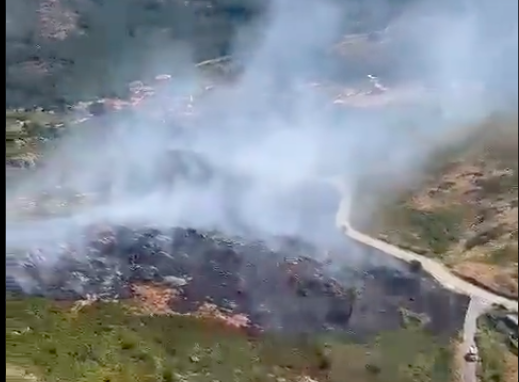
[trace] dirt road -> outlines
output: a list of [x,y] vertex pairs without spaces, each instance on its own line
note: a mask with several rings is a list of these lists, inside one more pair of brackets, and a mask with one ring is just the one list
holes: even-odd
[[336,222],[346,235],[358,242],[377,249],[406,262],[417,261],[421,263],[424,271],[428,273],[438,281],[444,287],[454,292],[466,295],[488,304],[488,305],[497,304],[504,306],[508,310],[518,312],[518,301],[509,299],[492,293],[466,281],[452,274],[447,267],[434,259],[405,250],[369,236],[355,230],[348,221],[350,201],[345,198],[341,201]]
[[[471,346],[476,347],[475,341],[475,337],[477,333],[477,321],[478,317],[485,313],[491,306],[476,297],[472,297],[466,311],[463,332],[463,341],[461,350],[463,354],[467,354]],[[477,382],[477,362],[464,362],[461,372],[463,382]]]

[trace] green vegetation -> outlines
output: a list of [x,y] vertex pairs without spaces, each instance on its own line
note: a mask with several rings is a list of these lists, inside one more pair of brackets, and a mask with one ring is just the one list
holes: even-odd
[[447,251],[451,244],[459,240],[461,232],[462,216],[456,209],[446,209],[431,211],[422,211],[407,209],[407,217],[410,225],[416,227],[418,236],[436,255],[441,255]]
[[333,345],[330,349],[331,368],[329,375],[329,381],[336,382],[344,382],[344,377],[348,375],[351,381],[368,382],[420,382],[447,381],[451,380],[453,355],[449,346],[440,344],[424,331],[417,327],[413,327],[382,334],[372,342],[363,346],[356,344],[340,343]]
[[43,143],[50,139],[56,138],[59,134],[60,129],[65,126],[66,120],[65,116],[37,110],[29,111],[6,110],[6,159],[12,163],[22,167],[29,167],[33,165],[39,153],[43,147]]
[[478,322],[478,333],[476,339],[478,345],[481,361],[481,366],[477,372],[481,382],[503,382],[507,381],[506,376],[506,362],[504,356],[507,352],[511,351],[517,354],[517,347],[513,348],[513,343],[517,344],[517,340],[510,337],[496,329],[489,316],[482,316]]
[[517,263],[518,255],[518,247],[511,244],[507,244],[502,247],[499,247],[490,252],[488,259],[490,263],[494,264],[505,265],[515,261]]
[[6,127],[9,122],[18,121],[22,121],[33,125],[42,127],[50,125],[54,125],[63,122],[59,114],[46,112],[41,110],[22,111],[14,110],[6,110]]
[[428,321],[428,317],[423,314],[418,314],[407,309],[401,308],[400,311],[402,322],[403,328],[410,328],[419,329],[423,327]]
[[449,347],[417,327],[382,334],[367,344],[358,344],[333,336],[325,338],[286,338],[271,336],[251,337],[239,331],[211,321],[183,316],[146,316],[133,314],[128,303],[94,303],[77,310],[69,303],[55,303],[36,298],[20,300],[6,300],[6,361],[11,369],[24,370],[28,373],[42,377],[46,382],[59,381],[97,382],[102,381],[120,382],[143,381],[155,382],[178,381],[200,382],[227,381],[262,382],[283,380],[297,382],[305,375],[321,382],[344,382],[344,375],[352,376],[352,382],[444,382],[449,380],[452,355]]
[[[376,215],[360,229],[395,245],[419,254],[436,258],[467,280],[475,280],[488,289],[506,296],[517,297],[518,291],[517,277],[518,175],[517,115],[495,115],[478,125],[470,128],[471,133],[464,139],[454,142],[449,142],[428,160],[419,179],[412,185],[395,185],[388,179],[388,191],[378,189],[371,191],[375,196],[374,200],[382,199]],[[382,184],[379,179],[375,184]],[[369,200],[369,195],[363,197]]]
[[[400,232],[398,233],[406,247],[414,250],[423,254],[441,256],[446,253],[453,244],[459,241],[462,233],[463,216],[463,212],[460,208],[438,209],[431,211],[425,211],[413,208],[401,202],[397,207],[392,208],[392,218],[398,220],[398,226],[412,227],[412,230]],[[393,229],[388,228],[387,233]]]
[[56,305],[43,300],[34,299],[30,301],[11,301],[7,302],[6,327],[6,348],[8,361],[21,367],[29,367],[34,374],[44,375],[46,381],[142,381],[159,382],[188,380],[193,381],[266,381],[275,380],[269,374],[288,377],[304,373],[306,365],[314,365],[318,362],[317,355],[287,346],[280,348],[272,342],[253,342],[233,331],[217,325],[208,325],[193,318],[164,316],[144,317],[129,314],[121,305],[110,303],[86,306],[76,315],[65,306]]

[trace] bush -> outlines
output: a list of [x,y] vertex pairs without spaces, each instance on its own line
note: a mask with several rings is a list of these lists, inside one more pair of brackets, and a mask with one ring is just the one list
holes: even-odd
[[417,260],[411,260],[409,264],[410,270],[413,273],[418,273],[422,271],[423,267],[421,262]]

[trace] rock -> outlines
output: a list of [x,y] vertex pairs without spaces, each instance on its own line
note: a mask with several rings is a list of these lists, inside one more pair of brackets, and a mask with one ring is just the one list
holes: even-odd
[[161,74],[154,77],[154,79],[158,81],[163,81],[171,79],[172,76],[168,74]]
[[182,287],[186,285],[187,285],[188,282],[184,279],[179,277],[171,276],[166,276],[163,278],[163,282],[173,287]]

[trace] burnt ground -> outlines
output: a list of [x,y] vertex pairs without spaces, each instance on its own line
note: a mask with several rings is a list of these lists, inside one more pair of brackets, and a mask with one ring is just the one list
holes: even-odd
[[[139,179],[139,188],[129,182],[125,189],[133,189],[137,198],[153,189],[174,187],[176,179],[203,187],[212,179],[226,185],[224,196],[232,195],[231,205],[225,211],[236,218],[236,232],[243,232],[241,236],[230,236],[223,233],[176,227],[165,229],[124,226],[91,226],[84,230],[81,238],[67,241],[68,245],[55,245],[17,256],[8,255],[6,289],[10,292],[45,296],[53,299],[78,300],[93,296],[104,299],[125,299],[134,297],[135,287],[145,284],[175,290],[169,303],[171,310],[179,312],[195,312],[208,301],[233,314],[246,314],[254,326],[264,329],[298,333],[326,330],[344,331],[362,337],[402,327],[403,321],[402,310],[426,317],[425,325],[435,333],[450,337],[461,329],[468,299],[445,290],[432,279],[387,255],[347,240],[329,223],[334,222],[338,201],[337,191],[322,182],[303,184],[283,198],[284,218],[302,224],[295,232],[306,232],[305,240],[287,236],[272,237],[265,233],[258,241],[258,230],[250,227],[233,208],[247,190],[247,181],[220,170],[201,156],[185,152],[168,153],[168,168],[161,170],[146,181]],[[24,236],[14,225],[6,231],[8,242]],[[36,225],[34,230],[39,231],[53,227]],[[222,205],[229,203],[229,198],[218,199]],[[61,243],[61,239],[48,239],[54,243]],[[59,259],[50,265],[49,258]]]
[[[341,270],[331,267],[331,262],[313,260],[322,257],[314,246],[294,238],[278,238],[267,245],[262,242],[236,237],[226,237],[220,233],[178,228],[167,230],[112,227],[93,229],[80,247],[62,247],[61,259],[51,268],[43,266],[34,254],[24,263],[15,264],[11,261],[7,268],[6,289],[11,292],[40,295],[55,299],[77,300],[93,295],[103,298],[116,299],[131,298],[132,285],[146,283],[176,288],[176,298],[170,300],[172,309],[179,312],[196,311],[203,303],[210,302],[229,312],[247,314],[253,326],[264,329],[298,333],[331,330],[344,331],[363,337],[403,326],[401,309],[427,317],[424,324],[436,334],[451,336],[461,328],[468,300],[443,289],[435,281],[380,253],[349,243],[344,248],[344,257],[349,251],[364,260],[347,263]],[[17,280],[24,280],[24,291]]]

